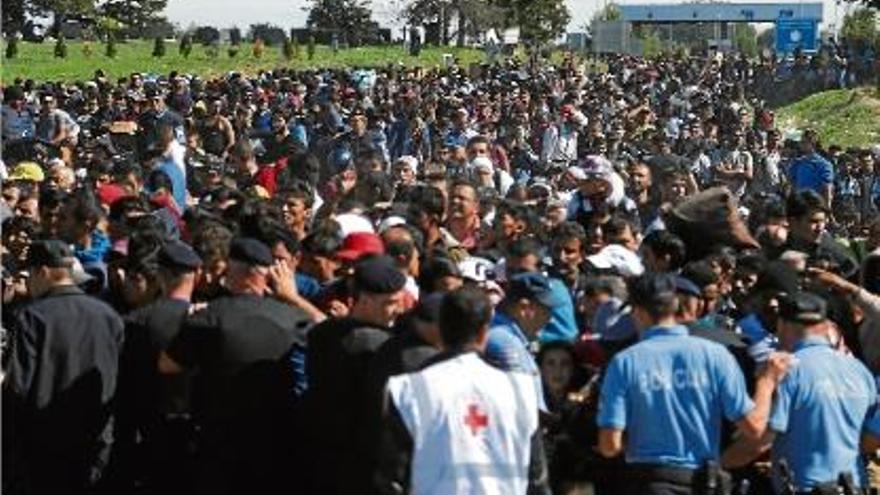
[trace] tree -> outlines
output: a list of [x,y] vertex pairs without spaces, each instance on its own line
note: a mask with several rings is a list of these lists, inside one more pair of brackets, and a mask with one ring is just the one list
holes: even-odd
[[242,38],[241,30],[237,27],[230,28],[230,45],[237,46],[241,44]]
[[28,10],[28,6],[26,0],[4,0],[2,7],[2,30],[5,35],[10,38],[23,31],[27,18],[26,14]]
[[878,16],[875,10],[868,8],[858,8],[844,17],[841,30],[841,36],[849,43],[862,46],[872,46],[880,40],[880,32],[878,32]]
[[880,0],[846,0],[850,3],[856,3],[861,4],[868,8],[880,9]]
[[520,38],[530,42],[544,43],[552,40],[564,32],[565,28],[570,20],[571,16],[564,0],[496,0],[495,4],[507,10],[507,22],[511,25],[520,28]]
[[192,46],[193,44],[191,34],[187,33],[182,36],[179,47],[179,53],[186,59],[190,54],[192,50]]
[[283,45],[287,38],[284,29],[274,25],[266,23],[252,24],[249,29],[248,37],[253,40],[260,39],[268,46],[274,46]]
[[200,26],[193,32],[193,41],[204,46],[208,46],[220,40],[220,32],[217,28],[210,26]]
[[135,37],[141,37],[149,26],[165,21],[165,17],[162,14],[167,6],[168,0],[105,0],[98,8],[98,13],[118,21],[123,25],[128,35]]
[[596,12],[596,13],[593,17],[593,21],[617,21],[622,19],[622,13],[618,4],[614,3],[607,3],[603,8]]
[[740,51],[750,57],[754,57],[758,55],[758,40],[756,28],[750,24],[735,24],[733,27],[734,30],[733,39],[734,46]]
[[158,58],[164,57],[166,50],[164,41],[163,37],[160,36],[155,38],[152,56]]
[[357,45],[361,40],[366,39],[375,25],[371,18],[371,11],[366,0],[312,0],[307,21],[307,28],[332,31],[344,33],[350,43]]
[[[60,35],[61,31],[60,27],[69,16],[94,16],[96,8],[96,0],[23,0],[23,4],[25,13],[33,17],[50,17],[53,19],[52,34],[56,36]],[[4,10],[8,7],[5,0],[2,5]]]

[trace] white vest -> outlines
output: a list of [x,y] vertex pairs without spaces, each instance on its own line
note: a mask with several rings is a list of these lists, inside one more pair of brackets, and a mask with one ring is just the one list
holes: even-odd
[[492,494],[505,495],[526,494],[531,446],[531,436],[538,430],[538,399],[532,377],[522,373],[503,372],[487,364],[475,353],[467,353],[433,365],[419,372],[395,376],[389,380],[387,389],[412,438],[414,447],[410,479],[412,493],[416,495]]

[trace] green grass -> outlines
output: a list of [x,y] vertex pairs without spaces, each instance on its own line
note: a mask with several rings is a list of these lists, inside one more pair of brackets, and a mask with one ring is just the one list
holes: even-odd
[[880,96],[876,89],[866,87],[852,90],[831,90],[815,94],[797,102],[781,108],[777,112],[777,121],[782,129],[812,127],[818,131],[825,145],[836,144],[845,147],[862,147],[880,143]]
[[[4,59],[2,65],[2,81],[10,81],[19,77],[33,79],[37,81],[80,80],[91,78],[96,69],[103,69],[110,78],[126,76],[133,72],[165,74],[173,70],[205,76],[217,75],[233,70],[249,73],[282,67],[331,67],[374,66],[401,63],[410,66],[434,67],[443,63],[442,57],[446,52],[456,56],[464,67],[473,62],[481,62],[484,58],[483,52],[474,49],[447,47],[438,48],[424,47],[419,57],[410,57],[400,45],[377,47],[364,47],[341,50],[335,55],[328,46],[317,46],[313,61],[307,60],[306,46],[301,44],[299,58],[288,63],[284,58],[280,47],[266,47],[261,59],[254,58],[251,44],[242,44],[236,57],[231,59],[227,52],[228,45],[221,45],[217,58],[210,58],[202,45],[194,45],[188,60],[180,56],[177,42],[166,42],[166,55],[161,58],[151,57],[153,42],[144,40],[117,44],[117,56],[111,59],[105,56],[105,44],[92,42],[92,55],[86,56],[81,42],[68,42],[68,58],[62,59],[53,57],[54,43],[19,43],[18,57],[10,60]],[[5,54],[5,43],[2,47]]]

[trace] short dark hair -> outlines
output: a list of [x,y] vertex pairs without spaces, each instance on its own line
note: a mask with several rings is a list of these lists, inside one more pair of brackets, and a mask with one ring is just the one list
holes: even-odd
[[786,213],[789,218],[802,218],[813,214],[817,212],[821,212],[828,213],[828,207],[822,197],[816,191],[805,189],[793,193],[788,197],[786,207]]
[[551,231],[550,236],[554,244],[558,244],[567,242],[571,240],[578,240],[583,244],[586,240],[586,233],[582,225],[571,221],[567,221],[558,225]]
[[453,348],[459,348],[477,341],[481,330],[487,326],[491,320],[493,311],[491,302],[482,290],[470,287],[463,287],[445,295],[441,305],[439,323],[441,337],[446,347]]
[[647,235],[643,241],[643,245],[651,249],[654,254],[658,256],[669,256],[670,262],[670,269],[675,270],[681,267],[686,259],[686,246],[684,242],[681,238],[670,232],[665,230],[657,230]]

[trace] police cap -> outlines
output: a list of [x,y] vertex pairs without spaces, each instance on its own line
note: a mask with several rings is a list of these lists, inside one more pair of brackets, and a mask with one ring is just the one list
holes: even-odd
[[633,305],[640,306],[651,306],[669,301],[676,297],[676,294],[679,290],[676,281],[676,276],[665,273],[657,273],[649,272],[633,280],[630,285],[629,290],[630,301]]
[[378,294],[392,294],[401,290],[404,286],[406,282],[406,277],[396,265],[393,259],[384,255],[372,256],[362,259],[355,265],[354,272],[354,283],[357,290],[362,292]]
[[801,291],[781,297],[779,301],[779,317],[784,320],[789,321],[807,324],[811,324],[820,323],[826,319],[827,309],[826,301],[821,297],[815,294],[809,292]]
[[159,264],[163,267],[181,271],[195,271],[202,265],[202,261],[198,254],[186,243],[178,241],[170,241],[160,249],[158,257]]
[[272,265],[274,260],[270,249],[265,243],[253,238],[242,237],[234,239],[231,243],[229,255],[230,259],[253,266],[262,266],[267,267]]
[[676,290],[678,293],[695,297],[701,297],[702,293],[700,289],[694,282],[687,278],[680,276],[675,276],[675,282]]
[[527,299],[536,301],[549,309],[557,308],[563,305],[564,301],[559,293],[553,290],[549,278],[540,273],[531,272],[518,274],[510,278],[506,295],[509,300],[514,301],[522,299]]
[[27,267],[38,267],[45,266],[51,268],[69,268],[73,266],[73,254],[70,248],[65,242],[58,240],[44,240],[33,242],[29,248],[28,252],[27,263]]

